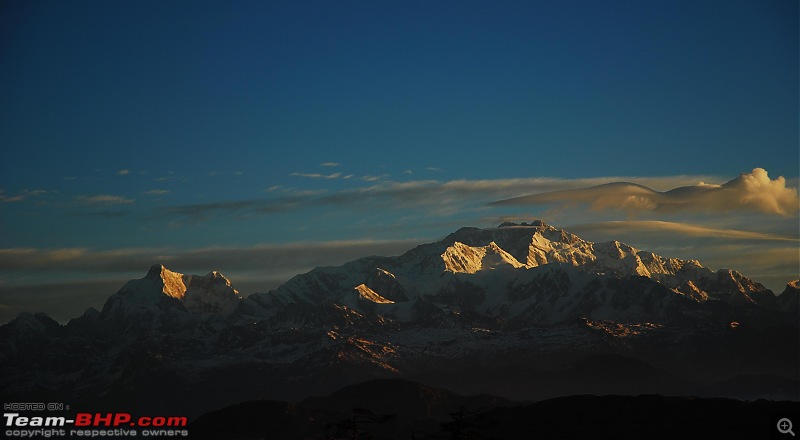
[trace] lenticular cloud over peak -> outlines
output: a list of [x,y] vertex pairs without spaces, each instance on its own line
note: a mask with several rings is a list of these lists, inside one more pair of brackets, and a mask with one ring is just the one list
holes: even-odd
[[782,175],[772,181],[764,168],[755,168],[749,173],[745,173],[721,185],[700,182],[696,185],[675,188],[664,192],[660,192],[639,184],[627,182],[618,182],[595,186],[570,190],[546,192],[493,202],[494,205],[584,204],[595,210],[622,210],[630,212],[644,212],[648,211],[671,212],[681,211],[710,212],[748,211],[783,216],[790,216],[796,214],[800,208],[797,189],[786,187],[786,180]]

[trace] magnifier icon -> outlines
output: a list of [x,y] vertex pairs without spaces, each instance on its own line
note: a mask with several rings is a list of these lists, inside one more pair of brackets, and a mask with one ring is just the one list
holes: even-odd
[[781,418],[777,423],[777,428],[780,434],[786,434],[788,433],[792,435],[790,436],[795,436],[794,432],[792,430],[792,421],[787,418]]

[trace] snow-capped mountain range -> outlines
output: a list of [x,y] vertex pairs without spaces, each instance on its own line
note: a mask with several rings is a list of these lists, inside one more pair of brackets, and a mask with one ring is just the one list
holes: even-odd
[[[754,305],[773,310],[777,308],[776,296],[763,286],[732,270],[711,271],[696,261],[662,257],[618,242],[593,243],[551,226],[538,223],[532,225],[506,225],[493,229],[462,228],[439,242],[420,246],[399,257],[368,257],[337,267],[322,267],[294,278],[274,291],[249,297],[268,311],[265,316],[273,316],[289,304],[315,304],[334,302],[360,312],[370,311],[399,322],[414,322],[414,309],[421,302],[429,302],[445,313],[475,312],[484,317],[505,321],[513,320],[535,311],[535,324],[551,324],[578,317],[624,321],[636,320],[665,321],[674,308],[692,308],[711,300],[718,300],[731,305]],[[622,303],[618,280],[632,278],[650,295],[638,294]],[[644,307],[644,300],[654,301],[653,306]]]
[[[547,372],[596,353],[615,353],[659,365],[683,380],[709,382],[745,375],[773,375],[797,381],[798,283],[791,283],[780,296],[733,270],[712,271],[696,261],[662,257],[616,241],[596,244],[538,221],[487,229],[463,228],[434,243],[423,244],[397,257],[365,257],[337,267],[321,267],[295,277],[275,290],[243,297],[222,274],[184,275],[155,264],[142,279],[130,281],[108,299],[101,311],[90,309],[64,326],[41,314],[24,314],[0,328],[0,385],[5,396],[76,399],[87,404],[117,404],[135,395],[142,402],[168,404],[164,396],[176,393],[194,398],[194,411],[213,409],[213,405],[263,397],[296,399],[374,377],[403,377],[469,391],[492,391],[518,398],[543,397],[530,387]],[[209,401],[209,392],[222,401]]]

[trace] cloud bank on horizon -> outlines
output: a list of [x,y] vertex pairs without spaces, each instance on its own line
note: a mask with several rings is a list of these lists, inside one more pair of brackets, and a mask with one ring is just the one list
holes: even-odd
[[[722,212],[739,211],[790,216],[796,214],[800,206],[797,188],[787,187],[787,180],[782,175],[772,181],[765,169],[755,168],[752,172],[743,174],[723,184],[711,184],[700,182],[690,186],[681,186],[665,191],[656,191],[647,185],[667,187],[712,177],[704,176],[629,177],[569,178],[530,178],[440,181],[436,180],[385,181],[370,185],[336,191],[322,189],[313,191],[284,188],[268,188],[269,192],[281,192],[279,197],[192,204],[166,207],[162,213],[197,220],[216,213],[229,213],[233,211],[249,211],[254,213],[269,214],[306,209],[317,206],[346,207],[350,208],[383,206],[404,207],[435,207],[430,213],[445,212],[469,202],[484,201],[491,206],[499,206],[584,204],[595,210],[616,210],[628,213],[652,211],[659,212]],[[491,200],[505,195],[533,191],[537,193],[500,200]],[[319,179],[320,175],[292,173],[293,175]],[[339,178],[335,175],[321,178]]]
[[512,205],[532,205],[582,203],[594,210],[619,210],[629,213],[645,211],[668,212],[682,211],[715,213],[737,211],[751,211],[782,216],[797,216],[800,205],[797,189],[787,187],[785,178],[781,176],[773,180],[769,177],[767,171],[761,168],[755,168],[749,173],[744,173],[736,178],[721,185],[701,182],[695,185],[678,187],[667,191],[660,192],[643,185],[626,182],[617,182],[584,188],[555,191],[523,196],[492,202],[495,206]]

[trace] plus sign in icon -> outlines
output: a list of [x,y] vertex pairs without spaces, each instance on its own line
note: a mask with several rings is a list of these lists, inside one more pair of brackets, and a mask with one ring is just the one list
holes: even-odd
[[790,434],[793,438],[795,435],[792,429],[792,423],[790,419],[786,418],[781,418],[777,423],[777,427],[778,431],[782,434]]

